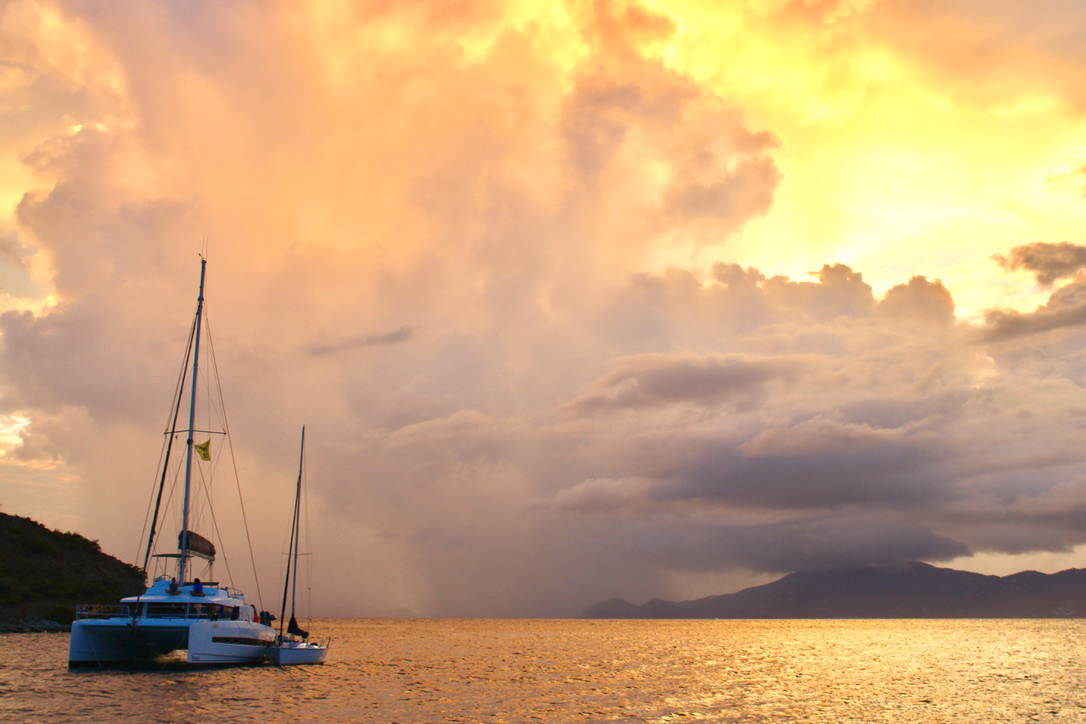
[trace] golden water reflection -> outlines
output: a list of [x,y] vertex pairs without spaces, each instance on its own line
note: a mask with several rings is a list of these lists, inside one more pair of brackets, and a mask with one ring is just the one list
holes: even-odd
[[67,636],[54,634],[0,636],[0,719],[121,718],[175,720],[317,719],[374,721],[689,720],[742,721],[970,721],[1074,720],[1086,718],[1086,659],[1081,652],[1086,623],[1078,620],[674,621],[490,620],[323,620],[312,627],[334,638],[325,667],[256,667],[193,671],[176,664],[152,670],[68,672],[65,668]]

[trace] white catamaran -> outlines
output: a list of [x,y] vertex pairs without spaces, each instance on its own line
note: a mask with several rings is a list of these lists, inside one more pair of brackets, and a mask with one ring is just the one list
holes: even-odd
[[[329,646],[309,641],[309,632],[300,628],[295,615],[295,606],[298,575],[297,568],[301,538],[300,531],[301,496],[304,466],[305,429],[303,425],[301,440],[301,449],[291,534],[287,562],[280,620],[279,635],[274,645],[268,649],[268,656],[271,662],[278,665],[322,664]],[[286,616],[288,591],[290,595],[291,608],[289,623],[285,633],[282,626]]]
[[[164,462],[143,568],[145,572],[152,553],[172,441],[176,435],[186,432],[184,494],[177,553],[157,554],[155,558],[176,559],[176,577],[160,576],[142,594],[122,599],[119,605],[78,605],[70,639],[69,666],[144,662],[176,650],[187,650],[187,661],[196,664],[230,664],[263,661],[277,640],[277,633],[270,625],[272,616],[257,610],[238,589],[192,577],[194,558],[206,561],[208,572],[216,557],[215,546],[210,540],[190,529],[190,507],[192,503],[194,454],[208,461],[208,443],[194,444],[200,347],[204,302],[205,259],[201,259],[200,285],[195,318],[189,340],[184,371],[180,379],[168,433]],[[176,428],[191,362],[187,431]]]

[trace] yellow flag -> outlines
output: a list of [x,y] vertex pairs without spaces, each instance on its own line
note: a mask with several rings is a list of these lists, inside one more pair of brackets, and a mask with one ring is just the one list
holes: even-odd
[[194,448],[200,458],[206,461],[210,461],[210,452],[209,448],[210,444],[210,439],[201,444],[194,445]]

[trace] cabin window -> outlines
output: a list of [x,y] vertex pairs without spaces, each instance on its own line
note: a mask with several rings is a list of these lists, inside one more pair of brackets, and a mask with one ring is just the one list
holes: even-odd
[[186,618],[187,608],[187,604],[183,603],[147,603],[147,618]]
[[254,646],[264,646],[266,642],[259,639],[246,638],[240,637],[212,637],[212,642],[215,643]]

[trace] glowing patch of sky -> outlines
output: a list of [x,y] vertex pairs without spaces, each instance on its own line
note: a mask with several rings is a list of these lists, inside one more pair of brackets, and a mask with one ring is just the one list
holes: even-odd
[[[1034,241],[1081,241],[1086,212],[1080,196],[1055,193],[1049,181],[1077,168],[1066,154],[1086,141],[1086,124],[1050,92],[1009,90],[1007,97],[983,107],[964,106],[946,95],[906,58],[889,47],[863,44],[864,25],[851,23],[872,3],[840,4],[837,15],[807,26],[779,14],[789,3],[738,3],[711,7],[679,3],[656,9],[674,13],[679,30],[663,55],[670,66],[710,85],[740,106],[753,126],[772,130],[783,142],[775,156],[784,174],[771,210],[728,240],[717,256],[797,278],[829,259],[850,264],[880,293],[914,273],[942,279],[951,286],[962,318],[974,319],[991,306],[1033,309],[1046,295],[1033,284],[992,283],[991,254],[1000,249]],[[665,263],[687,263],[688,252],[674,250],[659,257]]]

